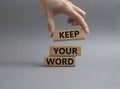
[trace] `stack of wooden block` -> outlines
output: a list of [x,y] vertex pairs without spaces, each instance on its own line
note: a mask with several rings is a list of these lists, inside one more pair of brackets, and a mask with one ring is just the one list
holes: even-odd
[[[79,46],[50,46],[49,49],[50,53],[49,51],[49,56],[45,56],[44,59],[44,66],[48,66],[48,67],[52,66],[50,67],[57,66],[72,67],[74,67],[76,64],[76,58],[74,57],[79,56],[81,56],[81,47]],[[55,41],[59,41],[74,40],[80,40],[85,39],[86,34],[85,33],[83,30],[57,30],[54,32],[53,39]]]

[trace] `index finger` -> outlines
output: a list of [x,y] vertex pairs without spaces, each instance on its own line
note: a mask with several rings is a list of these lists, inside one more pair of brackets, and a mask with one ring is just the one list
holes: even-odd
[[77,12],[71,7],[69,6],[65,6],[64,10],[62,10],[62,14],[63,13],[68,16],[76,20],[82,27],[84,31],[88,34],[89,32],[88,25],[87,24],[81,15]]

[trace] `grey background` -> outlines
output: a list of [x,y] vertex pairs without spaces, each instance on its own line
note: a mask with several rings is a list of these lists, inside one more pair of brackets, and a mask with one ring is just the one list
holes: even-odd
[[[39,0],[0,0],[0,89],[119,89],[120,87],[120,0],[70,0],[75,4],[85,10],[87,14],[86,20],[88,24],[90,29],[90,33],[85,40],[79,41],[57,42],[53,42],[52,38],[49,38],[46,23],[42,12],[39,6]],[[82,56],[77,58],[77,63],[76,67],[42,67],[44,55],[49,55],[49,45],[82,45]],[[79,28],[77,27],[72,27],[66,23],[66,16],[60,15],[56,17],[56,23],[57,29],[62,29]]]

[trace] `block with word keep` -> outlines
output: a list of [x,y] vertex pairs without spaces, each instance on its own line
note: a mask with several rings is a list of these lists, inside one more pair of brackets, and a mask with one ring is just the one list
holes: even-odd
[[81,47],[79,46],[51,46],[49,47],[50,53],[49,51],[50,56],[57,56],[68,57],[72,57],[73,55],[73,57],[77,56],[81,56]]
[[76,63],[76,61],[75,57],[57,57],[45,56],[44,59],[44,66],[51,67],[74,67]]
[[55,41],[59,41],[72,40],[80,40],[85,39],[86,35],[87,34],[83,31],[85,30],[80,29],[82,30],[56,30],[53,35],[53,40]]

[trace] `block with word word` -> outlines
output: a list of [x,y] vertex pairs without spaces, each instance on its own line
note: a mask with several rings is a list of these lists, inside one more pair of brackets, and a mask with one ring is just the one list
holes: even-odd
[[44,59],[44,66],[51,67],[56,67],[54,66],[59,67],[74,67],[76,63],[76,61],[75,57],[55,57],[45,56]]
[[68,57],[72,56],[70,57],[74,56],[73,57],[77,56],[81,56],[81,47],[79,46],[51,46],[49,47],[50,53],[49,52],[50,56],[57,56]]
[[80,40],[85,39],[86,33],[85,34],[84,30],[57,30],[54,32],[53,39],[54,41],[58,41],[71,40]]

